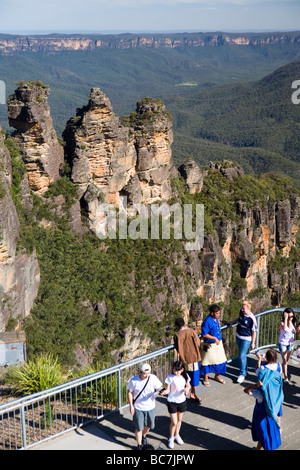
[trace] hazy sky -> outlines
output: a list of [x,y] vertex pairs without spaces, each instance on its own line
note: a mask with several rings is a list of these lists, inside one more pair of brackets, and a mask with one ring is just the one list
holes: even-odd
[[300,30],[300,0],[162,0],[0,0],[0,32],[7,31],[13,31],[17,33],[37,31],[68,31],[73,32],[90,31],[94,32],[123,31],[133,32],[138,31],[217,31],[292,30]]

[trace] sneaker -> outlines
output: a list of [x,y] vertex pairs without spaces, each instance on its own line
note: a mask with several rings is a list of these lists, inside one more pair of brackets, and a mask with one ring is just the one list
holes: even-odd
[[184,443],[184,442],[180,436],[181,435],[178,435],[174,437],[174,441],[178,443],[176,444],[183,445]]
[[144,436],[142,436],[142,445],[144,445],[148,444],[147,438]]
[[241,384],[244,380],[245,378],[245,376],[243,375],[239,375],[237,379],[237,383]]
[[172,437],[171,436],[168,440],[168,447],[169,449],[173,449],[174,447],[174,438]]

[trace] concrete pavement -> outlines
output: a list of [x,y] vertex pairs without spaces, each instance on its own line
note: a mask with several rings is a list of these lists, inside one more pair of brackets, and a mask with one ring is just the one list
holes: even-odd
[[[175,444],[174,451],[221,450],[252,450],[256,445],[251,438],[251,422],[255,400],[243,392],[244,388],[255,381],[255,367],[256,361],[253,356],[249,356],[249,374],[242,385],[236,383],[238,372],[237,364],[233,362],[227,365],[226,383],[222,385],[210,379],[211,386],[207,388],[201,383],[196,391],[203,400],[201,405],[194,404],[188,398],[188,408],[184,415],[181,432],[181,436],[185,443],[181,446]],[[103,450],[110,451],[135,450],[136,444],[131,416],[128,407],[120,413],[114,413],[97,422],[74,431],[35,447],[31,450]],[[299,406],[300,402],[300,363],[294,363],[289,365],[291,380],[289,385],[284,384],[284,399],[282,423],[282,445],[279,450],[300,450]],[[156,400],[156,427],[148,434],[148,442],[153,445],[154,449],[167,449],[170,419],[167,411],[166,398],[158,396]]]

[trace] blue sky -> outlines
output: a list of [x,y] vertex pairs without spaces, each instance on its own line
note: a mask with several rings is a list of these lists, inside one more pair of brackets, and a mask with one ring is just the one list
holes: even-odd
[[0,0],[0,32],[11,31],[18,33],[38,31],[101,32],[172,31],[241,31],[300,30],[300,0],[180,0],[11,0]]

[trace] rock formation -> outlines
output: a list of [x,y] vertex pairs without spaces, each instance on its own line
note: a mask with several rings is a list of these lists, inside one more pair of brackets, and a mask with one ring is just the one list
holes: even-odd
[[208,172],[201,171],[199,167],[195,161],[189,159],[182,164],[179,168],[179,172],[184,179],[185,179],[188,190],[191,194],[193,194],[201,192],[203,185],[203,181],[204,177]]
[[0,169],[0,186],[1,190],[0,201],[0,291],[0,331],[4,331],[9,319],[13,319],[17,322],[22,321],[30,312],[37,294],[40,280],[40,271],[35,250],[29,255],[24,251],[19,251],[17,246],[20,230],[20,225],[17,212],[11,196],[9,188],[12,180],[11,165],[10,155],[3,142],[3,138],[0,131],[0,160],[4,163],[4,167]]
[[[279,286],[283,284],[281,276],[276,275],[276,271],[270,272],[269,264],[280,251],[283,257],[288,257],[292,247],[296,245],[296,237],[299,227],[300,195],[296,192],[290,192],[284,200],[270,201],[266,193],[265,201],[252,206],[241,200],[236,201],[236,212],[237,220],[215,218],[215,227],[217,238],[206,234],[201,258],[202,272],[205,267],[205,275],[199,277],[198,295],[202,296],[208,303],[215,302],[227,302],[232,288],[240,300],[251,294],[255,300],[257,309],[267,307],[270,295],[272,305],[279,306],[281,297],[275,293],[283,293]],[[208,174],[210,170],[206,169],[201,171],[197,164],[190,159],[182,165],[179,170],[186,180],[187,187],[192,194],[201,192],[203,181],[203,174]],[[209,163],[209,169],[218,171],[232,183],[244,174],[242,169],[232,162],[226,161],[219,163]],[[285,281],[288,285],[292,275],[294,286],[300,287],[299,280],[295,282],[295,271],[285,272]],[[243,281],[235,284],[238,279]],[[265,295],[258,294],[263,291]]]
[[146,98],[138,103],[133,122],[136,139],[137,160],[136,169],[140,183],[142,194],[142,202],[149,203],[170,199],[172,192],[170,184],[170,175],[177,176],[177,173],[171,160],[172,153],[171,148],[173,137],[171,118],[161,100],[155,100]]
[[52,182],[56,181],[60,178],[63,167],[64,155],[63,149],[59,143],[54,129],[47,98],[50,92],[49,87],[45,86],[40,82],[24,82],[19,85],[14,95],[9,98],[8,109],[9,124],[17,130],[12,135],[22,155],[27,168],[27,172],[30,189],[35,192],[41,195],[45,193]]
[[120,190],[126,185],[133,174],[136,162],[136,155],[133,137],[129,133],[129,129],[122,125],[119,118],[114,114],[109,99],[97,88],[92,88],[88,105],[77,111],[77,116],[69,121],[63,136],[66,142],[66,147],[72,170],[71,180],[78,185],[80,198],[91,184],[99,189],[106,201],[113,204],[117,202]]
[[130,207],[143,203],[149,204],[156,201],[167,201],[172,195],[170,180],[170,175],[177,175],[177,171],[171,161],[171,145],[173,140],[172,125],[170,117],[161,101],[147,98],[138,103],[136,112],[124,122],[114,114],[110,101],[99,88],[92,88],[88,104],[77,111],[77,116],[69,121],[63,134],[66,144],[67,155],[72,171],[71,176],[72,180],[78,187],[82,206],[86,209],[90,224],[90,228],[97,234],[104,230],[103,224],[102,203],[105,202],[116,207],[125,201],[126,208],[130,213]]

